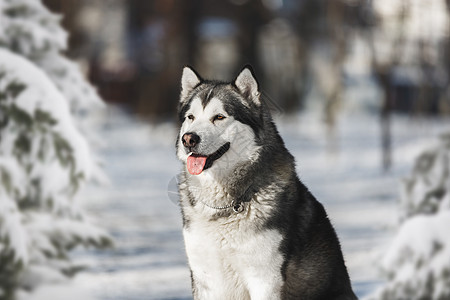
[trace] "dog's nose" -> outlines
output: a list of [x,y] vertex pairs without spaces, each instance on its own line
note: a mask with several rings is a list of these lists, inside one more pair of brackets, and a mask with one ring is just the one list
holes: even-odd
[[190,148],[194,147],[200,142],[200,138],[197,134],[189,132],[190,133],[185,133],[182,137],[182,142],[185,147],[189,147]]

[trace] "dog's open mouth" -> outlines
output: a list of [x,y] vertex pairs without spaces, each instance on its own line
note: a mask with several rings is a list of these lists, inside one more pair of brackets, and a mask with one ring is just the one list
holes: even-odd
[[202,171],[211,167],[214,161],[218,159],[225,153],[229,150],[230,146],[230,142],[227,142],[222,146],[215,152],[209,155],[204,155],[193,153],[190,154],[187,159],[187,168],[190,174],[195,175],[199,175]]

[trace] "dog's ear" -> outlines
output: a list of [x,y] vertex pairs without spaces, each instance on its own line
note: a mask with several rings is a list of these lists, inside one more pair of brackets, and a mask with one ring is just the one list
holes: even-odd
[[258,84],[256,79],[253,73],[252,67],[250,65],[246,65],[235,79],[234,84],[243,95],[254,103],[259,106],[261,104],[260,99],[260,94]]
[[197,85],[201,83],[202,79],[201,78],[191,67],[188,66],[184,66],[181,81],[181,91],[180,102],[184,102],[189,94]]

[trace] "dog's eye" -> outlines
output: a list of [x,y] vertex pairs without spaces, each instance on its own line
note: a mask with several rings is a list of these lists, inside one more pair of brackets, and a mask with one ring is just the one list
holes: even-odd
[[215,115],[213,119],[213,122],[217,120],[222,120],[226,118],[226,117],[220,114],[216,115]]
[[187,117],[188,119],[193,121],[195,118],[193,115],[188,115]]

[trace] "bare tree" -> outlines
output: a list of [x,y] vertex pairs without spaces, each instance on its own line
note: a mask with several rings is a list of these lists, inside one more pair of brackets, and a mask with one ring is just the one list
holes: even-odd
[[397,21],[396,36],[392,39],[385,41],[389,48],[383,58],[380,58],[381,55],[375,45],[376,39],[374,31],[378,29],[376,25],[372,29],[367,31],[366,36],[370,51],[372,72],[375,77],[380,89],[383,93],[383,97],[380,114],[381,135],[382,157],[382,165],[384,170],[388,170],[392,163],[392,153],[391,114],[393,106],[393,102],[394,98],[392,86],[392,75],[395,68],[399,65],[401,57],[403,53],[403,47],[405,39],[405,32],[404,27],[405,21],[408,11],[408,7],[405,1],[402,0],[401,8],[397,15]]

